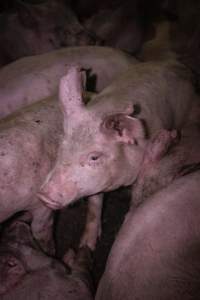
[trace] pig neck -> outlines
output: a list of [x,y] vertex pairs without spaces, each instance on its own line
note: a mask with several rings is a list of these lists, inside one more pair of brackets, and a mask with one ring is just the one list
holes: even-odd
[[132,189],[132,204],[136,206],[140,204],[155,193],[171,184],[175,180],[192,172],[196,171],[200,169],[200,152],[199,129],[199,123],[189,123],[182,131],[182,137],[178,145],[174,146],[165,156],[158,161],[149,166],[149,169],[145,169],[144,173],[140,173],[136,182]]
[[126,180],[125,178],[126,183],[125,186],[132,185],[135,181],[139,173],[140,166],[144,158],[145,149],[147,144],[148,140],[141,139],[137,141],[137,145],[129,145],[125,146],[124,150],[126,158],[126,159],[128,162],[128,167],[126,168],[124,168],[126,176]]

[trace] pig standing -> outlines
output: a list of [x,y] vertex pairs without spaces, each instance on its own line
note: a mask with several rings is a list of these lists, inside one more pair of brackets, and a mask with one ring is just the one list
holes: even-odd
[[[131,185],[135,180],[139,171],[147,141],[143,119],[146,123],[149,135],[151,135],[161,128],[181,127],[195,104],[195,97],[192,85],[184,68],[178,65],[167,65],[146,63],[138,64],[118,80],[103,91],[85,108],[83,102],[81,73],[77,67],[70,68],[68,73],[61,81],[59,94],[64,120],[62,125],[61,114],[56,100],[45,100],[17,114],[15,118],[11,117],[1,121],[0,142],[0,183],[0,223],[16,212],[23,210],[28,210],[33,214],[32,229],[34,236],[44,249],[48,249],[51,241],[52,209],[58,209],[84,196],[92,196],[91,202],[94,209],[102,208],[97,199],[103,197],[99,193],[115,189],[122,185]],[[87,246],[91,231],[89,227],[80,244]],[[44,204],[40,202],[36,194],[47,175],[47,178],[40,193]],[[130,117],[133,108],[139,110],[139,118]],[[55,162],[60,136],[64,133],[56,162]],[[98,225],[101,221],[96,221],[95,226],[98,233]],[[90,247],[94,249],[95,242]],[[49,171],[54,167],[53,172]],[[96,215],[101,216],[97,211]]]
[[89,46],[87,47],[73,47],[65,48],[41,55],[23,58],[5,67],[0,70],[0,117],[3,117],[13,112],[22,107],[57,93],[58,85],[61,77],[65,75],[66,71],[66,66],[75,64],[79,64],[83,68],[87,70],[91,79],[89,88],[97,91],[101,90],[111,83],[113,79],[127,69],[132,64],[137,64],[137,59],[125,54],[121,51],[106,47]]
[[[169,129],[173,127],[180,128],[189,116],[193,106],[197,104],[193,88],[186,70],[179,64],[144,63],[136,65],[124,74],[98,95],[86,106],[82,103],[82,91],[79,72],[75,69],[61,80],[60,93],[60,99],[62,103],[64,115],[64,137],[59,149],[57,160],[53,169],[48,176],[42,187],[39,195],[46,205],[54,209],[63,207],[82,197],[116,189],[121,186],[131,185],[137,177],[143,157],[148,138],[162,128]],[[71,80],[71,86],[67,85]],[[73,82],[76,82],[73,90]]]
[[179,300],[199,299],[200,295],[199,287],[200,281],[200,258],[199,254],[200,246],[200,232],[199,228],[200,216],[200,188],[199,184],[200,176],[200,162],[199,124],[192,123],[183,130],[183,136],[178,144],[172,144],[176,137],[175,132],[162,131],[148,146],[144,158],[143,165],[134,189],[132,199],[135,204],[135,196],[140,205],[135,211],[134,207],[130,210],[111,250],[103,277],[98,288],[96,299],[108,300],[152,299],[166,300],[170,299]]
[[[77,256],[71,267],[71,271],[62,263],[48,256],[41,252],[34,240],[31,233],[30,226],[22,220],[18,220],[12,222],[4,231],[2,236],[0,250],[0,296],[1,300],[12,300],[16,299],[23,300],[53,299],[62,300],[66,299],[71,300],[92,300],[92,287],[90,274],[91,264],[91,251],[87,248],[79,249]],[[63,261],[67,263],[66,259],[66,255]]]
[[[47,99],[9,118],[5,119],[0,122],[0,163],[1,167],[0,176],[1,180],[0,189],[0,222],[2,222],[18,211],[27,210],[31,212],[33,217],[32,226],[33,235],[38,241],[43,249],[48,252],[53,250],[52,227],[53,219],[52,210],[45,206],[38,198],[36,194],[47,175],[53,166],[56,156],[59,140],[62,133],[62,116],[56,99]],[[23,79],[28,81],[32,86],[27,86],[25,91],[17,86],[17,80],[11,81],[11,75],[16,79],[17,73],[17,69],[13,63],[6,74],[7,66],[3,70],[5,80],[10,78],[7,89],[7,99],[17,100],[23,99],[23,95],[28,95],[32,92],[31,96],[36,100],[44,93],[51,94],[52,90],[49,91],[47,86],[42,85],[43,82],[50,86],[49,78],[53,80],[57,75],[57,83],[59,79],[59,74],[64,71],[62,64],[67,50],[63,50],[57,54],[60,58],[60,64],[53,66],[52,61],[56,60],[56,55],[49,54],[48,58],[44,64],[47,68],[47,70],[42,67],[42,61],[36,57],[30,62],[34,63],[35,59],[39,63],[35,66],[30,63],[27,67],[23,59],[15,63],[18,67],[21,63],[25,68],[25,75],[20,78],[20,82],[25,85]],[[110,54],[110,66],[115,63],[115,58],[121,58],[115,50],[98,48],[100,53],[96,56],[93,52],[96,48],[87,48],[87,54],[82,61],[86,65],[91,63],[91,58],[88,57],[90,53],[99,58],[97,66],[101,65],[104,57],[104,53]],[[126,57],[122,56],[122,62],[119,59],[115,74],[114,69],[103,78],[103,68],[99,68],[99,75],[98,79],[103,86],[105,77],[112,79],[119,71],[121,67],[126,69],[129,66]],[[44,74],[48,73],[48,67],[53,71],[47,78],[42,80],[38,75],[39,70],[32,76],[35,80],[31,81],[31,68],[38,68]],[[102,196],[93,196],[91,199],[91,207],[88,215],[101,206],[97,200]],[[69,54],[74,53],[74,57],[69,55],[67,61],[77,58],[80,53],[80,49],[69,49]],[[37,80],[41,80],[39,95],[34,95]],[[92,245],[88,244],[86,239],[82,244],[86,244],[94,249],[96,241],[96,237],[94,236]],[[90,223],[99,230],[100,216],[97,221]],[[86,232],[90,235],[90,225]],[[54,74],[57,66],[59,73]],[[117,53],[116,57],[111,55]],[[24,76],[28,73],[30,77]],[[99,215],[98,210],[95,214]],[[104,67],[108,67],[105,63]],[[56,88],[54,84],[54,92]],[[16,110],[16,102],[14,107]],[[13,90],[11,88],[13,83]],[[19,94],[15,93],[16,90]]]
[[17,11],[12,13],[5,13],[0,16],[1,27],[0,30],[0,65],[4,65],[22,57],[44,53],[56,49],[66,46],[71,46],[94,45],[96,41],[95,37],[91,35],[88,31],[84,29],[71,9],[65,5],[62,1],[49,0],[42,3],[34,4],[28,4],[23,1],[18,2]]

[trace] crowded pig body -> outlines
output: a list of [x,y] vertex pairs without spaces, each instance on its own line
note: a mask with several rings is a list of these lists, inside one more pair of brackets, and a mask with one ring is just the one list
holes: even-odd
[[[28,210],[33,214],[32,228],[33,234],[43,248],[48,251],[49,246],[52,242],[51,232],[52,222],[52,214],[51,209],[59,209],[82,197],[93,195],[115,189],[122,185],[131,185],[135,180],[139,171],[147,141],[144,125],[145,123],[148,130],[148,134],[151,135],[161,128],[181,127],[196,102],[192,84],[180,65],[144,64],[137,64],[127,73],[97,96],[86,108],[82,102],[83,98],[82,76],[78,67],[69,68],[67,75],[63,77],[60,84],[59,95],[62,112],[56,100],[45,100],[26,109],[17,114],[1,121],[0,142],[0,177],[1,181],[0,192],[0,221],[2,222],[15,213],[22,210]],[[141,110],[139,117],[130,117],[135,107]],[[43,182],[44,183],[39,195],[44,202],[44,204],[35,196]],[[57,148],[60,140],[60,149]],[[62,125],[62,113],[64,118]]]
[[57,93],[57,91],[60,79],[66,72],[67,66],[70,65],[77,64],[84,69],[88,70],[91,80],[91,87],[93,90],[100,91],[112,82],[115,77],[126,70],[132,64],[137,64],[137,59],[127,55],[120,51],[110,48],[94,46],[89,47],[75,47],[65,48],[41,55],[23,58],[1,69],[0,74],[0,117],[3,117],[13,112],[22,107]]
[[[200,245],[199,241],[200,235],[199,225],[200,201],[199,195],[200,191],[199,184],[200,177],[199,166],[200,157],[199,153],[200,145],[198,141],[199,133],[199,127],[195,122],[185,127],[183,131],[183,136],[178,143],[176,133],[163,130],[149,143],[138,179],[133,190],[132,198],[133,204],[116,239],[109,256],[104,274],[101,280],[95,299],[111,300],[130,299],[157,299],[162,300],[173,299],[180,300],[199,299],[200,295],[199,290],[200,262],[199,253]],[[136,210],[134,204],[140,205]]]
[[[144,63],[136,65],[107,87],[86,106],[82,103],[81,96],[82,91],[79,83],[80,79],[74,69],[71,80],[77,83],[74,91],[70,90],[66,84],[69,79],[69,75],[61,80],[60,94],[66,122],[64,122],[64,137],[59,149],[59,153],[54,168],[48,176],[40,192],[41,199],[51,208],[61,208],[82,197],[113,190],[121,186],[131,185],[137,177],[149,137],[153,135],[161,128],[180,128],[189,116],[193,106],[198,104],[187,70],[179,64]],[[65,97],[71,92],[71,98]]]

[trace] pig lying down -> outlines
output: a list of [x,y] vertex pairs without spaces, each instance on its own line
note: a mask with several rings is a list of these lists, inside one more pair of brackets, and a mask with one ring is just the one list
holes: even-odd
[[79,64],[84,69],[88,70],[91,76],[91,82],[93,83],[95,91],[100,91],[112,82],[114,78],[126,70],[132,64],[138,63],[136,59],[120,51],[111,48],[92,46],[86,47],[77,47],[65,48],[41,55],[23,58],[11,64],[6,66],[0,70],[0,117],[3,117],[19,109],[32,103],[57,93],[60,78],[66,74],[66,66],[75,64]]
[[183,129],[181,138],[175,135],[175,131],[169,132],[162,130],[149,144],[146,151],[140,173],[133,189],[133,204],[141,205],[136,209],[132,208],[125,220],[113,246],[107,262],[106,269],[100,283],[96,298],[106,300],[152,299],[166,300],[170,299],[179,300],[199,299],[200,295],[199,285],[200,281],[200,232],[199,228],[200,216],[200,188],[199,184],[200,176],[200,161],[199,124],[189,124]]
[[71,271],[67,265],[66,257],[70,255],[68,254],[64,259],[64,263],[62,263],[54,259],[47,256],[39,249],[32,236],[29,224],[22,220],[16,220],[5,229],[2,235],[0,250],[0,300],[12,300],[16,299],[23,300],[53,299],[62,300],[92,300],[92,295],[91,290],[92,290],[90,274],[91,264],[91,253],[89,248],[80,248],[75,261],[71,262]]

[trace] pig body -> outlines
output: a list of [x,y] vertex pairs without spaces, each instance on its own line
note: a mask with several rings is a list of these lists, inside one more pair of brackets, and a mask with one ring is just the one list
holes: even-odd
[[[192,107],[198,105],[196,96],[186,70],[182,66],[175,64],[145,63],[136,65],[98,95],[85,107],[81,100],[81,88],[76,69],[62,79],[60,89],[60,97],[66,121],[64,125],[64,138],[60,146],[57,160],[53,169],[44,182],[39,195],[46,205],[52,208],[61,208],[82,197],[96,194],[113,190],[121,186],[127,186],[133,184],[138,175],[149,136],[153,136],[160,128],[181,128],[186,120],[190,116]],[[72,82],[76,82],[75,87]]]
[[36,193],[51,168],[56,155],[59,137],[62,131],[59,109],[55,99],[39,103],[20,113],[5,120],[1,120],[0,143],[1,154],[0,155],[1,174],[0,195],[0,203],[1,209],[0,218],[0,222],[2,222],[17,212],[25,210],[30,211],[33,217],[32,226],[33,235],[37,239],[44,250],[50,251],[53,242],[52,235],[52,228],[53,220],[52,211],[43,205],[40,200],[36,197]]
[[157,191],[167,186],[179,177],[191,172],[199,168],[200,157],[199,128],[199,120],[188,124],[181,129],[181,137],[173,136],[174,133],[163,130],[151,141],[149,143],[146,150],[141,168],[136,182],[132,190],[132,203],[138,205],[144,201]]
[[198,171],[178,179],[167,187],[156,193],[134,211],[133,207],[129,212],[112,248],[107,262],[106,269],[99,285],[96,297],[95,299],[99,300],[144,299],[154,299],[165,300],[170,299],[179,300],[199,299],[200,295],[199,287],[200,269],[200,260],[199,256],[200,242],[199,244],[200,236],[199,224],[200,218],[200,201],[199,196],[200,190],[199,186],[200,172]]
[[92,288],[90,275],[91,263],[91,254],[89,249],[85,248],[79,249],[77,256],[71,265],[71,269],[55,259],[47,256],[40,250],[33,239],[29,225],[21,220],[15,221],[3,231],[0,250],[0,276],[1,280],[0,291],[0,296],[2,300],[12,300],[16,299],[23,300],[54,299],[63,300],[61,299],[78,300],[82,299],[87,300],[92,300]]
[[78,64],[83,68],[91,71],[92,80],[94,87],[98,92],[111,83],[114,78],[122,72],[126,70],[132,64],[138,63],[136,59],[123,53],[122,52],[111,48],[92,46],[87,47],[77,47],[65,48],[45,54],[31,57],[23,58],[1,69],[0,74],[0,94],[1,102],[0,117],[3,117],[22,107],[49,96],[56,93],[60,79],[66,72],[66,66],[73,64]]
[[[200,246],[199,240],[200,232],[198,224],[200,219],[199,215],[200,205],[199,189],[200,167],[199,118],[186,124],[182,130],[180,138],[175,131],[162,130],[147,146],[140,172],[132,191],[132,209],[128,214],[111,251],[97,294],[96,299],[164,299],[199,299],[199,288],[200,260],[198,255]],[[140,207],[135,208],[135,204]]]

